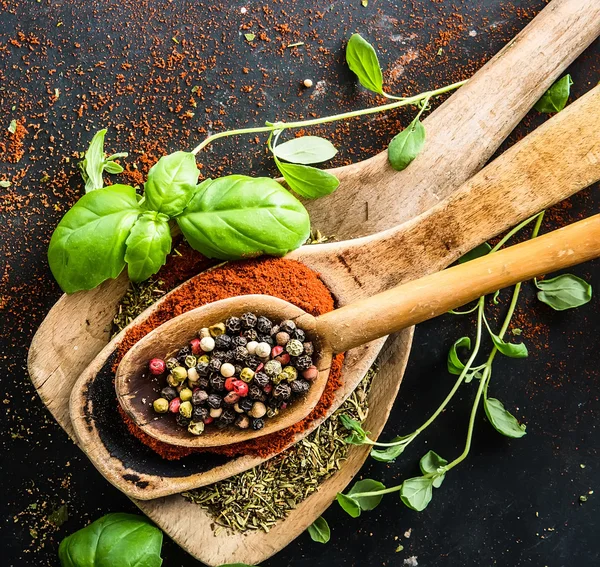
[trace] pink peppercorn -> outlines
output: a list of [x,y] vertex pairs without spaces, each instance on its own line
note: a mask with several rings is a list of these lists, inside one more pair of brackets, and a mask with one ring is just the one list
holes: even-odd
[[280,355],[284,352],[284,350],[282,346],[276,346],[272,348],[271,353],[272,358],[274,358]]
[[316,366],[312,365],[308,369],[303,371],[302,374],[303,378],[304,378],[309,381],[313,381],[317,378],[318,374],[318,370]]
[[236,392],[232,391],[231,391],[223,398],[223,402],[229,405],[232,405],[239,401],[240,397]]
[[263,391],[267,394],[269,394],[272,390],[272,385],[270,382],[263,387]]
[[203,352],[201,348],[201,343],[200,339],[196,338],[190,342],[190,343],[192,354],[197,355],[201,354]]
[[203,422],[207,425],[213,422],[214,420],[214,418],[210,416],[206,416],[208,417],[204,418]]
[[166,368],[166,364],[164,360],[157,358],[153,358],[149,364],[149,369],[152,375],[159,375],[164,373]]
[[227,391],[233,391],[234,389],[234,385],[237,380],[237,379],[233,377],[230,377],[225,380],[224,386]]
[[284,353],[274,358],[276,361],[280,362],[283,366],[289,364],[290,360],[290,356],[288,353]]
[[233,390],[238,396],[243,397],[247,396],[248,394],[248,384],[244,382],[241,380],[235,380],[233,384]]
[[261,371],[264,367],[264,364],[262,363],[260,363],[257,367],[255,371],[255,373],[257,373]]
[[171,413],[178,414],[181,403],[181,398],[177,397],[171,400],[169,404],[169,410]]

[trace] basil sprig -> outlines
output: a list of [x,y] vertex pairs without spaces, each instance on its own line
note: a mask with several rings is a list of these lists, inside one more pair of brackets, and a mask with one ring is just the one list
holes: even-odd
[[104,129],[97,132],[93,138],[83,160],[78,165],[85,183],[85,193],[100,189],[104,186],[103,175],[104,171],[111,174],[118,174],[123,172],[123,167],[113,160],[129,156],[127,152],[116,153],[106,157],[104,151],[104,140],[107,130]]

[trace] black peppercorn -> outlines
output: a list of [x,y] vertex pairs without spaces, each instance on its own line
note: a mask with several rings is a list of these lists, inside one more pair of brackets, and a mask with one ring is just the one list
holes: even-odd
[[217,409],[221,407],[222,403],[222,397],[219,395],[215,394],[211,394],[208,398],[207,402],[210,407],[210,408]]
[[292,392],[296,394],[302,394],[308,391],[310,387],[310,385],[308,381],[301,379],[297,379],[292,381],[290,385]]
[[245,360],[245,366],[253,370],[257,370],[256,369],[260,363],[260,361],[257,357],[253,355],[249,355]]
[[268,399],[267,404],[269,408],[275,409],[279,409],[284,402],[284,400],[272,397]]
[[257,341],[258,339],[258,334],[256,330],[254,329],[246,329],[248,330],[244,330],[242,336],[248,340],[249,341]]
[[247,343],[248,342],[246,338],[241,336],[235,336],[231,338],[231,348],[234,349],[237,347],[241,346],[245,347]]
[[257,322],[257,318],[255,314],[250,312],[246,312],[248,313],[245,313],[240,317],[242,326],[245,329],[250,329],[255,327]]
[[261,388],[258,384],[252,383],[249,385],[248,396],[251,400],[255,400],[264,401],[265,395]]
[[176,357],[171,357],[166,360],[166,367],[170,370],[179,365],[179,363]]
[[166,387],[161,390],[161,396],[169,401],[170,401],[179,395],[175,389],[175,388],[170,387]]
[[245,412],[247,412],[251,410],[253,406],[254,402],[253,400],[246,397],[246,398],[241,399],[238,403],[239,407]]
[[278,325],[274,325],[271,329],[270,334],[271,336],[275,336],[280,330],[280,326]]
[[222,359],[224,363],[227,362],[231,363],[232,362],[235,360],[234,351],[232,350],[226,350]]
[[265,424],[264,419],[260,418],[256,418],[252,420],[252,429],[255,430],[261,430],[264,426]]
[[264,342],[268,344],[272,347],[275,345],[275,341],[272,339],[274,338],[269,335],[259,335],[258,340],[258,342]]
[[187,428],[191,420],[190,418],[187,418],[180,414],[179,413],[176,417],[176,422],[178,426],[182,427]]
[[204,377],[208,376],[209,372],[210,372],[208,363],[203,361],[197,362],[196,369],[200,377]]
[[209,386],[210,382],[208,376],[203,376],[205,377],[199,377],[199,378],[195,385],[199,388],[204,389],[206,390]]
[[189,346],[183,346],[178,352],[178,357],[182,356],[186,356],[190,354],[191,354],[191,350]]
[[312,342],[305,342],[303,343],[304,349],[304,354],[311,356],[314,354],[314,346]]
[[234,349],[234,356],[235,360],[241,361],[245,361],[249,354],[247,348],[244,346],[239,346]]
[[226,327],[229,332],[234,333],[239,332],[241,329],[241,322],[240,318],[231,316],[225,322]]
[[222,424],[228,425],[234,422],[237,416],[234,410],[230,409],[225,409],[221,415],[220,419],[219,417],[219,422],[224,423]]
[[260,316],[257,318],[256,327],[257,331],[262,334],[269,334],[271,330],[273,324],[272,324],[271,320],[264,316]]
[[213,390],[217,392],[222,392],[225,388],[225,382],[226,378],[219,374],[213,374],[210,378],[210,385]]
[[195,389],[193,392],[192,397],[192,404],[195,406],[200,405],[204,405],[206,402],[209,396],[207,392],[203,390],[199,389]]
[[256,373],[255,373],[253,382],[260,387],[263,388],[268,384],[269,384],[269,377],[263,372],[258,372]]
[[244,365],[240,364],[235,364],[234,366],[234,370],[235,370],[234,374],[238,376],[240,375],[244,367]]
[[284,400],[288,400],[291,395],[291,388],[289,384],[284,382],[279,383],[273,390],[273,397],[278,398]]
[[292,338],[299,340],[299,341],[304,342],[306,338],[305,332],[301,329],[297,328],[291,333]]
[[230,348],[231,344],[231,338],[228,334],[223,334],[216,337],[215,338],[215,349],[220,350],[227,350]]
[[197,406],[199,407],[194,407],[192,414],[192,419],[195,421],[202,421],[208,417],[209,416],[209,412],[208,408]]
[[210,371],[213,372],[218,372],[220,369],[222,365],[222,361],[218,358],[213,356],[210,361],[208,366]]
[[279,327],[279,331],[281,332],[285,332],[289,334],[291,334],[296,328],[296,324],[291,320],[285,320],[280,323]]
[[307,370],[313,364],[312,359],[310,356],[306,355],[302,355],[295,360],[295,365],[299,371]]
[[225,351],[219,351],[213,350],[211,353],[211,359],[217,359],[221,361],[222,363],[224,360],[226,355]]

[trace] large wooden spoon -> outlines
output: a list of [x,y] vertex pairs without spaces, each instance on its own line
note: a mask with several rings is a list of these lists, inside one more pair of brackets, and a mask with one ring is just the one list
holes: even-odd
[[[538,275],[569,267],[600,256],[600,214],[536,239],[410,282],[348,305],[315,318],[289,302],[268,295],[243,295],[211,303],[187,312],[159,326],[134,345],[123,358],[117,371],[115,384],[118,398],[122,406],[144,432],[166,443],[189,447],[207,447],[237,443],[281,430],[305,418],[316,405],[327,382],[333,354],[347,351],[392,333],[440,315],[484,295]],[[149,378],[147,370],[148,361],[158,353],[169,352],[194,338],[199,328],[206,327],[232,316],[240,316],[248,311],[267,316],[273,320],[293,320],[317,346],[316,359],[319,374],[306,395],[280,414],[267,420],[263,430],[253,431],[229,427],[224,429],[208,428],[201,436],[194,436],[185,429],[175,426],[174,421],[162,419],[153,412],[151,400],[157,397],[161,386]]]

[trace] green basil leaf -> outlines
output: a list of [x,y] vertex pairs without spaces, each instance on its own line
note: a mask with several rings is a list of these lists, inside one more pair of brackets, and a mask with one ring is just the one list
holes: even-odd
[[528,355],[528,349],[524,343],[515,344],[506,342],[498,336],[490,331],[490,335],[494,344],[499,351],[506,356],[512,358],[526,358]]
[[192,200],[177,220],[184,235],[192,247],[206,256],[224,259],[234,259],[257,256],[263,254],[282,256],[302,245],[310,234],[310,223],[308,214],[302,204],[276,181],[269,178],[253,178],[241,175],[231,175],[201,184]]
[[[371,451],[371,457],[378,461],[383,462],[394,462],[397,457],[401,455],[407,446],[407,444],[403,443],[389,447],[381,448],[374,447]],[[398,436],[391,440],[392,443],[401,441],[405,438]]]
[[337,150],[331,142],[323,138],[316,136],[302,136],[277,145],[273,149],[273,153],[279,158],[295,164],[311,164],[323,162],[332,158],[337,154]]
[[425,509],[432,499],[433,478],[419,477],[409,479],[405,480],[400,491],[400,497],[403,503],[408,507],[416,511],[421,511]]
[[486,398],[484,401],[484,408],[489,421],[498,432],[508,437],[515,438],[520,438],[526,434],[525,425],[519,424],[518,420],[509,412],[505,408],[500,400],[493,398]]
[[585,281],[578,277],[571,274],[564,274],[553,278],[545,280],[537,280],[536,285],[540,291],[537,294],[538,299],[549,306],[553,309],[559,311],[578,307],[591,301],[592,295],[592,287]]
[[570,88],[573,82],[570,74],[567,74],[552,85],[534,106],[534,109],[538,111],[538,112],[551,114],[559,112],[565,108],[570,94]]
[[383,94],[383,80],[382,73],[376,53],[373,47],[359,34],[355,33],[349,39],[346,49],[346,60],[350,69],[356,74],[361,85],[366,88],[378,94]]
[[356,494],[380,491],[385,489],[385,487],[381,482],[370,479],[365,479],[356,482],[347,494],[350,497],[359,505],[361,510],[366,511],[372,510],[378,506],[384,495],[374,495],[356,496]]
[[485,242],[467,253],[457,260],[459,264],[461,264],[477,258],[482,257],[488,254],[492,249],[490,245],[486,242]]
[[124,168],[119,164],[113,161],[106,160],[103,166],[103,170],[111,174],[118,174],[123,172]]
[[152,211],[142,214],[133,226],[126,242],[125,260],[128,265],[128,276],[134,282],[144,281],[156,273],[166,262],[167,256],[171,249],[172,242],[170,229],[167,216]]
[[189,203],[196,190],[199,173],[194,155],[189,152],[178,151],[161,158],[149,171],[147,180],[144,186],[144,208],[162,213],[172,217],[181,213]]
[[48,250],[48,258],[51,270],[61,288],[67,293],[94,288],[107,279],[116,278],[125,266],[125,257],[126,241],[132,227],[141,213],[134,188],[126,185],[115,185],[87,193],[66,213],[53,233]]
[[445,472],[440,470],[448,464],[447,460],[443,458],[433,451],[430,451],[423,456],[420,461],[420,469],[423,474],[434,474],[438,475],[434,477],[432,485],[436,488],[440,487],[445,477]]
[[160,567],[162,563],[161,552],[163,536],[162,532],[153,525],[145,517],[121,513],[113,513],[100,518],[86,527],[63,539],[60,545],[58,554],[62,567],[109,567],[117,565],[121,567]]
[[341,493],[338,493],[336,498],[342,509],[348,513],[351,517],[356,518],[360,516],[361,512],[361,508],[359,504],[354,500],[352,498]]
[[112,161],[116,159],[125,158],[129,156],[128,152],[119,152],[117,153],[109,155],[111,156],[106,157],[106,161]]
[[102,174],[104,169],[104,140],[107,129],[102,129],[95,134],[85,155],[84,161],[82,163],[82,174],[86,182],[85,189],[86,193],[103,188],[104,183]]
[[345,439],[346,443],[359,445],[363,444],[363,443],[367,436],[366,431],[362,427],[361,423],[355,420],[344,414],[339,415],[339,419],[343,426],[347,429],[354,432],[352,435]]
[[305,198],[314,199],[328,195],[335,191],[339,185],[339,179],[330,173],[313,167],[280,162],[276,160],[277,166],[290,188],[298,194]]
[[326,544],[330,539],[330,528],[326,520],[321,516],[316,519],[314,523],[308,527],[308,532],[312,540],[316,542]]
[[393,169],[400,171],[404,170],[417,156],[422,150],[424,146],[426,135],[425,128],[421,122],[415,119],[408,127],[393,138],[388,147],[388,160]]
[[462,347],[469,349],[471,348],[471,342],[470,338],[465,336],[458,339],[453,345],[450,350],[448,354],[447,363],[447,368],[449,373],[456,375],[460,375],[465,366],[460,360],[457,354],[457,348]]

